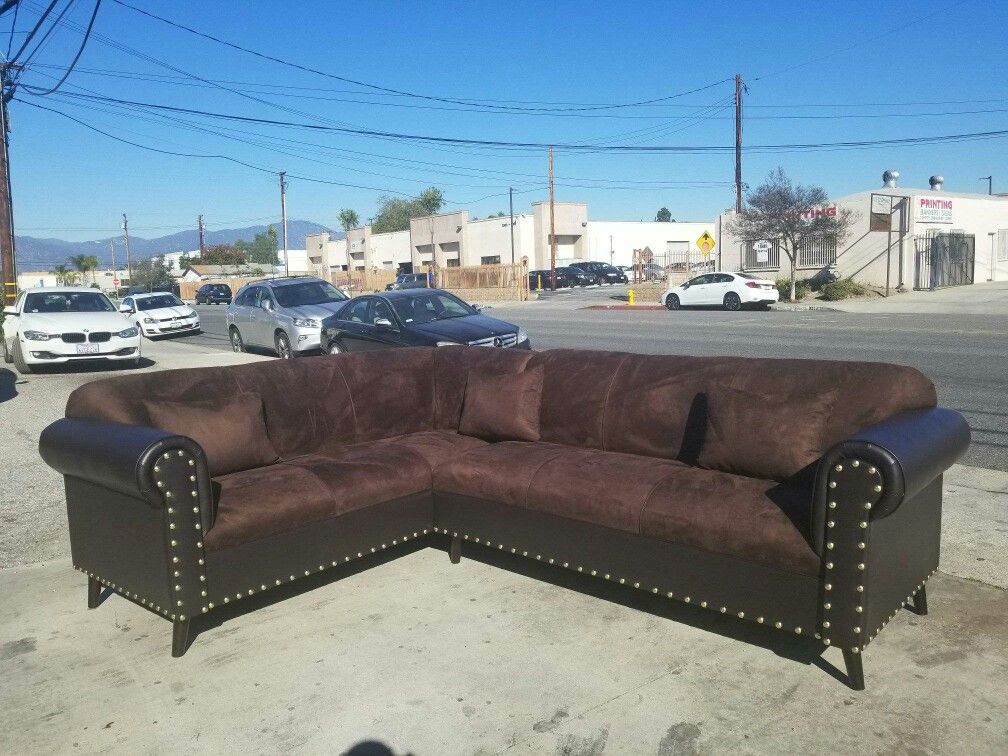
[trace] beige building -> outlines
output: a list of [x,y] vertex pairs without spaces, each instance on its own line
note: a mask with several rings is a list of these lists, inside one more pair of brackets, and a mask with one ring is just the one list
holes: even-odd
[[[420,270],[433,263],[445,267],[519,263],[526,257],[531,270],[550,267],[550,225],[549,202],[534,202],[529,213],[515,213],[512,238],[511,216],[495,216],[479,219],[471,219],[467,210],[411,219],[409,231],[373,234],[370,225],[350,230],[347,240],[332,240],[327,233],[306,237],[309,259],[318,271],[346,270],[348,254],[353,270],[392,269],[402,272]],[[558,202],[554,211],[558,265],[578,260],[596,260],[619,265],[632,265],[634,250],[648,248],[660,259],[667,254],[691,254],[698,259],[701,255],[696,242],[704,232],[716,237],[716,223],[672,223],[625,221],[594,221],[589,219],[587,203]]]
[[[798,278],[809,278],[828,272],[879,288],[927,289],[994,280],[1008,280],[1008,197],[944,191],[942,177],[932,176],[929,189],[898,187],[891,171],[886,173],[887,184],[873,191],[863,191],[843,197],[819,211],[832,214],[847,209],[855,214],[855,224],[848,236],[841,240],[823,239],[798,252]],[[746,244],[726,233],[722,240],[721,268],[761,273],[771,278],[789,275],[789,261],[774,239],[761,244]],[[733,210],[721,216],[720,222],[726,226],[734,214]]]

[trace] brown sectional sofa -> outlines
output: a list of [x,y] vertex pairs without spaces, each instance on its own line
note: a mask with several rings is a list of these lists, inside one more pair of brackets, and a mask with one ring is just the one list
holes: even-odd
[[[131,375],[92,382],[70,395],[65,418],[46,428],[39,443],[42,457],[65,476],[73,563],[89,578],[89,606],[97,606],[103,585],[174,621],[174,655],[186,651],[190,619],[244,598],[415,539],[446,549],[457,562],[463,540],[563,567],[842,648],[852,687],[863,688],[860,654],[895,612],[908,602],[925,611],[925,582],[938,565],[942,474],[969,445],[969,429],[960,414],[937,407],[933,384],[912,368],[872,363],[644,355],[568,350],[537,352],[442,346]],[[458,431],[478,427],[482,439]]]

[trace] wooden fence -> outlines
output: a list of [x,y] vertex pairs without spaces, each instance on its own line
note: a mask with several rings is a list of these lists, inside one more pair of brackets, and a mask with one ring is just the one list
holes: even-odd
[[179,281],[179,295],[182,300],[194,300],[196,291],[205,284],[223,284],[229,286],[234,294],[243,286],[249,283],[257,281],[265,280],[265,276],[258,276],[254,277],[214,278],[197,281]]

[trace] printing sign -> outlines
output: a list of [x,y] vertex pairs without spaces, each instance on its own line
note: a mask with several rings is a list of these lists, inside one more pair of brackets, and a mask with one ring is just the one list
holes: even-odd
[[761,240],[754,243],[753,247],[755,254],[757,263],[769,263],[769,255],[772,245],[770,241],[766,240]]
[[917,222],[949,224],[953,224],[953,200],[949,198],[925,197],[916,197],[915,202],[917,211],[916,218]]

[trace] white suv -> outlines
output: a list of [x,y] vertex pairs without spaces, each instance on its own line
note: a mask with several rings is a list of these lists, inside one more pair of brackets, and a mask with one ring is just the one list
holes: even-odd
[[140,359],[140,331],[130,320],[118,312],[106,295],[92,288],[78,287],[42,287],[21,291],[13,306],[4,308],[2,349],[6,363],[13,363],[21,374],[31,373],[33,365],[55,364],[83,360],[125,361],[136,366]]

